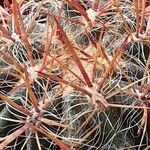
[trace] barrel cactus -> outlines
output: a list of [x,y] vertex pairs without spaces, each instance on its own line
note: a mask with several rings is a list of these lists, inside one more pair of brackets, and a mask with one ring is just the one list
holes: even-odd
[[60,150],[104,150],[149,149],[150,141],[149,116],[149,106],[150,100],[149,94],[150,88],[149,67],[150,59],[149,55],[150,47],[149,40],[150,32],[149,3],[145,0],[140,1],[124,0],[65,0],[61,1],[57,0],[12,0],[11,4],[6,0],[4,0],[4,7],[0,6],[0,101],[0,149],[15,150]]

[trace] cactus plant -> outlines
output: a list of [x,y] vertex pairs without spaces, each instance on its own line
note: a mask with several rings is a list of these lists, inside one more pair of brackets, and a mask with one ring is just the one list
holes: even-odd
[[149,116],[149,91],[150,87],[149,78],[149,66],[150,58],[149,53],[150,49],[149,38],[149,3],[145,0],[140,1],[124,0],[77,0],[65,0],[61,1],[57,0],[44,0],[40,1],[36,0],[12,0],[12,4],[8,0],[4,0],[4,5],[0,7],[0,93],[0,150],[31,150],[35,149],[42,150],[77,150],[104,150],[149,149],[150,141]]

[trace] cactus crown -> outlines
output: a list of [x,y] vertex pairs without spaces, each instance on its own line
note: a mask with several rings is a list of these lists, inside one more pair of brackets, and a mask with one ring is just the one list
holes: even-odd
[[150,33],[149,2],[145,0],[140,1],[124,0],[65,0],[61,1],[57,0],[12,0],[12,4],[4,0],[4,7],[0,6],[0,65],[0,136],[0,149],[12,149],[31,150],[35,149],[44,150],[58,149],[66,150],[83,149],[93,150],[144,149],[149,149],[150,142],[149,115],[150,95],[149,60],[149,39]]

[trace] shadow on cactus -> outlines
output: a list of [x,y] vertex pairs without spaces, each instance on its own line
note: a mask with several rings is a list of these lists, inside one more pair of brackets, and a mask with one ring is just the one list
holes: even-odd
[[0,101],[0,150],[4,149],[13,150],[17,149],[24,150],[51,150],[53,149],[72,150],[76,149],[81,150],[104,150],[149,149],[150,141],[149,116],[149,105],[150,99],[149,92],[150,88],[149,77],[149,32],[150,28],[148,14],[148,3],[144,0],[142,1],[143,5],[139,5],[136,1],[125,0],[115,1],[97,1],[93,2],[69,0],[61,1],[52,1],[44,0],[40,1],[13,0],[11,5],[5,0],[4,8],[1,6],[0,43]]

